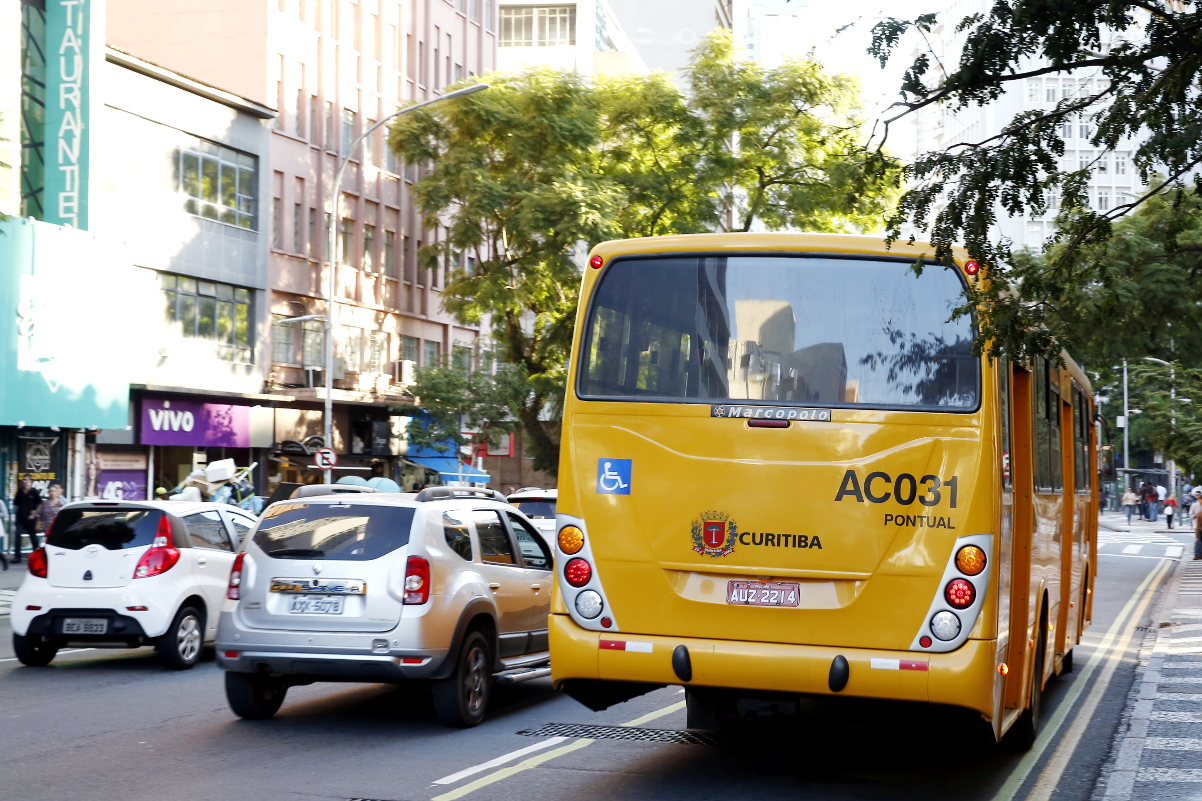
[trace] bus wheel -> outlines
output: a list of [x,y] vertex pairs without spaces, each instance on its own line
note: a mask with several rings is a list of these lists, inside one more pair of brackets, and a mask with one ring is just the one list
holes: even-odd
[[1046,610],[1040,616],[1039,633],[1030,686],[1029,705],[1022,713],[1006,736],[1006,743],[1019,752],[1029,750],[1034,744],[1038,735],[1042,702],[1042,691],[1041,687],[1045,661],[1047,632]]

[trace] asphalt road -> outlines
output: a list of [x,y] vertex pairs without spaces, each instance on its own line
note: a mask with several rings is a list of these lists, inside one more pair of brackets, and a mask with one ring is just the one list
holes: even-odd
[[[1045,708],[1045,734],[1029,756],[967,744],[963,720],[914,706],[844,703],[752,728],[719,745],[681,744],[656,731],[684,729],[683,691],[671,687],[596,714],[553,691],[546,679],[498,691],[489,720],[476,729],[454,732],[437,724],[428,696],[417,690],[376,685],[323,684],[292,689],[280,714],[271,721],[243,722],[230,713],[211,653],[195,670],[179,673],[162,670],[150,650],[63,652],[49,668],[24,668],[12,658],[8,619],[0,617],[0,799],[208,799],[230,797],[268,800],[373,799],[396,801],[472,799],[657,799],[1000,799],[1021,798],[1086,799],[1091,795],[1133,680],[1134,648],[1105,650],[1104,637],[1125,608],[1127,613],[1117,635],[1150,623],[1132,601],[1140,584],[1164,565],[1161,543],[1144,555],[1121,554],[1122,544],[1103,546],[1092,627],[1076,656],[1076,672],[1051,682]],[[519,734],[554,723],[617,726],[634,722],[624,733],[653,740],[590,739],[598,730],[566,730],[560,740]],[[14,585],[15,572],[0,575],[0,588]],[[1111,659],[1090,665],[1098,646]]]

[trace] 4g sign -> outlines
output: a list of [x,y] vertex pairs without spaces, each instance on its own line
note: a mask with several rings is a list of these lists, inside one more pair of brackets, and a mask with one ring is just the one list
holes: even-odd
[[901,473],[894,478],[885,472],[878,471],[867,474],[861,482],[854,470],[847,470],[834,500],[838,502],[850,497],[861,503],[883,504],[891,500],[906,507],[916,502],[926,507],[935,507],[947,501],[952,510],[957,507],[958,476],[942,479],[931,473],[918,477],[908,473]]

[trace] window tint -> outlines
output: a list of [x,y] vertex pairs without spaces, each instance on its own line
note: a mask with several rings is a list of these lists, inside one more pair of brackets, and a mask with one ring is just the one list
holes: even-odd
[[254,525],[254,521],[235,515],[230,515],[229,519],[233,527],[237,540],[237,544],[241,544]]
[[496,511],[488,510],[475,510],[472,515],[481,549],[481,559],[486,563],[495,564],[518,565],[517,561],[504,524]]
[[107,509],[103,511],[96,511],[74,508],[65,509],[58,514],[47,537],[47,544],[53,546],[70,550],[78,550],[93,544],[98,544],[110,550],[119,550],[152,545],[162,513],[156,510]]
[[551,500],[522,500],[518,501],[511,501],[511,505],[521,510],[529,519],[555,519],[555,501]]
[[512,513],[508,513],[512,529],[522,555],[525,566],[530,568],[548,570],[552,569],[552,558],[541,537],[528,523]]
[[448,511],[443,513],[444,536],[450,549],[466,560],[472,561],[472,548],[470,535],[467,523],[467,515],[459,511]]
[[972,328],[969,318],[948,319],[962,299],[962,285],[957,275],[933,265],[916,277],[907,261],[758,255],[626,259],[611,263],[593,296],[580,359],[578,392],[585,397],[712,402],[743,400],[822,405],[975,409],[978,403],[980,362],[971,352]]
[[413,508],[351,504],[278,503],[266,509],[253,540],[267,555],[276,558],[325,559],[364,561],[378,558],[408,544],[413,517]]
[[218,512],[214,511],[207,511],[183,517],[190,535],[190,544],[194,547],[232,551],[233,548],[224,525]]

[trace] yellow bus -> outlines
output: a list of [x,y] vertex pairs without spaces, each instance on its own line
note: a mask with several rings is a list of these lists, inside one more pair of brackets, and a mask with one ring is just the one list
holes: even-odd
[[606,242],[593,249],[583,280],[564,414],[557,524],[557,586],[549,625],[554,683],[576,699],[597,710],[671,683],[685,686],[689,727],[708,728],[766,703],[787,711],[801,697],[848,696],[955,706],[978,712],[998,740],[1011,728],[1021,745],[1036,736],[1042,688],[1052,675],[1072,670],[1072,650],[1088,623],[1096,560],[1097,484],[1092,399],[1086,375],[1070,358],[1019,365],[972,355],[972,319],[949,320],[967,282],[982,280],[976,262],[911,271],[920,247],[848,235],[739,233],[678,236]]

